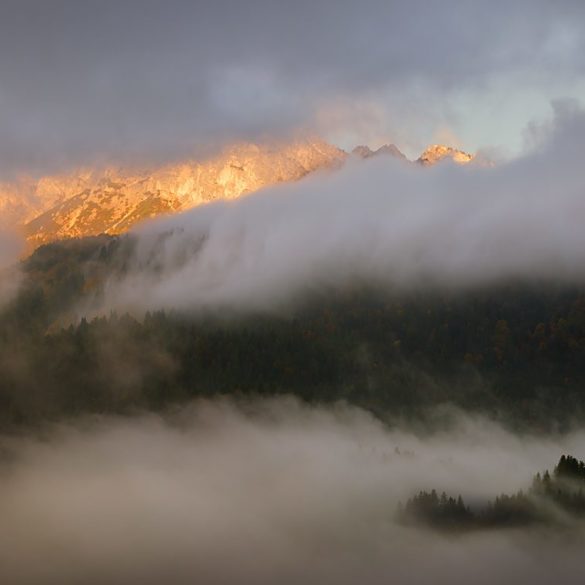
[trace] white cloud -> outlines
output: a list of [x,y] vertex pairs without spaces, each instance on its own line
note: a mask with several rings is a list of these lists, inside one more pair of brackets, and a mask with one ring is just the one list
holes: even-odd
[[362,279],[394,289],[417,287],[463,288],[486,285],[514,279],[585,282],[585,179],[582,172],[585,129],[585,113],[563,104],[556,106],[556,119],[546,130],[546,140],[538,142],[533,153],[515,161],[492,168],[446,164],[425,170],[383,157],[347,165],[343,170],[312,176],[300,182],[273,188],[239,200],[208,205],[167,219],[157,220],[137,231],[137,246],[124,279],[109,282],[107,304],[125,309],[240,307],[258,309],[279,307],[307,292],[323,291]]

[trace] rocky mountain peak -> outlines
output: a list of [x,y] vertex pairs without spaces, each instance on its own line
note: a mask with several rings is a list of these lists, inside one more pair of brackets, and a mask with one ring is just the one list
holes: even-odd
[[216,199],[232,199],[280,182],[297,180],[318,169],[334,168],[342,164],[348,154],[318,138],[283,144],[235,144],[216,156],[206,160],[189,160],[148,170],[109,168],[98,170],[84,170],[0,186],[0,214],[10,218],[13,225],[20,225],[25,233],[30,250],[54,240],[75,237],[122,233],[141,221],[161,214],[178,212]]
[[430,166],[448,158],[459,164],[466,164],[473,160],[474,156],[468,153],[446,145],[435,144],[428,147],[417,160],[418,163],[426,166]]
[[[233,199],[277,183],[295,181],[317,170],[339,168],[349,156],[346,152],[320,139],[316,138],[287,143],[259,144],[242,143],[231,146],[216,156],[205,160],[188,160],[147,170],[128,169],[116,167],[97,169],[81,169],[73,172],[34,179],[28,178],[8,184],[0,184],[0,226],[20,227],[27,239],[29,251],[54,240],[103,234],[117,234],[127,231],[139,222],[160,215],[178,212],[218,199]],[[448,158],[459,164],[471,162],[473,156],[457,149],[442,145],[431,145],[416,162],[427,167]],[[361,159],[390,156],[407,162],[405,155],[393,144],[386,144],[374,150],[364,145],[353,148],[352,155]]]

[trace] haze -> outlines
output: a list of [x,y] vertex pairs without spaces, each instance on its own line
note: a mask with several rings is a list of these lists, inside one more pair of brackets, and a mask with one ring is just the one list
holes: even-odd
[[165,420],[156,416],[81,422],[55,429],[43,440],[4,440],[0,509],[3,520],[0,529],[0,575],[9,583],[157,583],[166,579],[178,584],[202,580],[208,583],[383,583],[392,582],[449,583],[470,580],[483,584],[529,579],[532,583],[581,583],[585,575],[581,557],[581,529],[552,540],[537,529],[498,531],[454,537],[398,526],[394,519],[397,502],[429,484],[452,493],[465,485],[464,495],[489,498],[502,491],[524,487],[537,469],[543,468],[562,451],[583,448],[583,431],[557,438],[518,437],[482,419],[470,419],[454,414],[451,427],[420,435],[407,428],[388,429],[363,412],[342,405],[333,410],[307,408],[291,400],[249,402],[239,407],[228,401],[199,403]]

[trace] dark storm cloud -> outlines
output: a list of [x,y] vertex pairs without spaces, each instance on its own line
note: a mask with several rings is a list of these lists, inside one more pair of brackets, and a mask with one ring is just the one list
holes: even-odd
[[171,159],[229,139],[254,138],[311,125],[316,112],[332,99],[355,97],[383,90],[395,94],[416,86],[430,101],[464,87],[480,86],[495,75],[540,76],[545,84],[551,77],[575,76],[583,71],[585,7],[582,2],[552,2],[548,0],[423,2],[303,0],[276,2],[265,0],[232,1],[228,0],[155,2],[146,0],[57,1],[10,0],[3,2],[0,23],[0,170],[3,174],[93,162],[147,162]]

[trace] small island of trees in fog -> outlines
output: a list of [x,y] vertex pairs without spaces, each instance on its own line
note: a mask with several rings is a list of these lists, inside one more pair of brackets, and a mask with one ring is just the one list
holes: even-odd
[[421,491],[407,501],[405,505],[399,503],[396,515],[398,521],[407,525],[421,525],[441,530],[463,530],[514,527],[520,527],[532,524],[567,525],[570,521],[585,515],[585,463],[570,455],[563,455],[552,472],[536,473],[528,490],[521,490],[511,495],[503,494],[483,506],[473,508],[465,503],[461,495],[454,497],[448,495],[444,492],[439,496],[436,490]]

